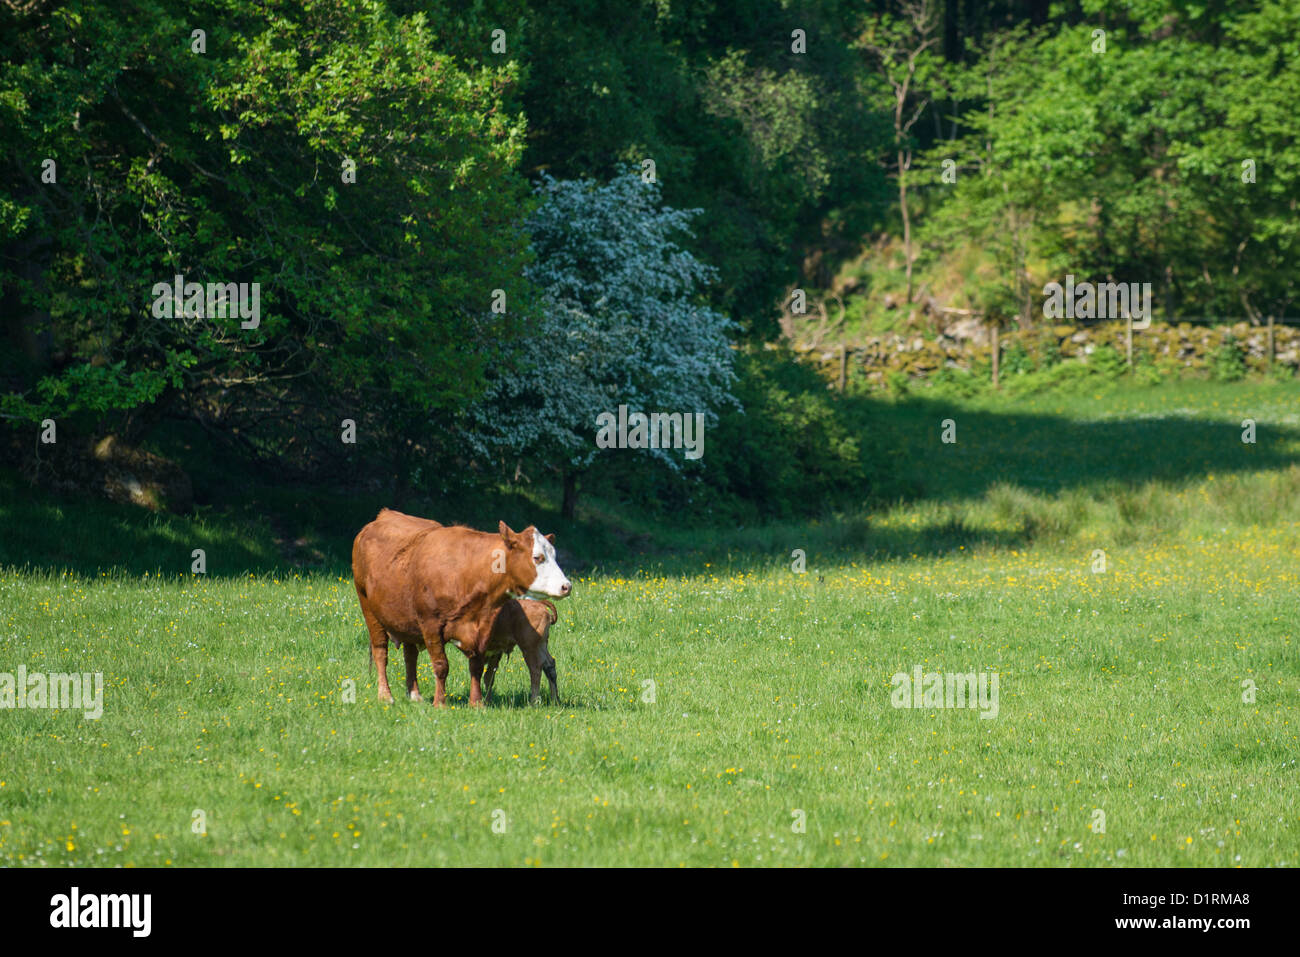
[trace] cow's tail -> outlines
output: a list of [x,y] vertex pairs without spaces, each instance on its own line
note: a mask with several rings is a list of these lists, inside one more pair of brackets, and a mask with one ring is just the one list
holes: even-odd
[[546,606],[549,610],[550,624],[555,624],[558,620],[558,614],[554,605],[551,601],[543,599],[538,599],[540,603]]

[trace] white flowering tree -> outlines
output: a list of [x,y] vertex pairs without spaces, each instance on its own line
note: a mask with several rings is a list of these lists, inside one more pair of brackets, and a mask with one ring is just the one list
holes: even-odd
[[[703,413],[706,425],[716,424],[716,408],[733,401],[729,389],[735,378],[727,332],[733,325],[728,318],[700,302],[701,289],[715,278],[715,270],[678,245],[698,211],[661,207],[659,186],[630,171],[603,185],[590,180],[559,181],[546,176],[538,187],[541,204],[527,222],[536,258],[526,275],[545,295],[513,365],[502,369],[472,413],[471,436],[481,453],[540,457],[563,475],[563,516],[574,518],[579,477],[597,454],[597,417],[626,405],[630,410]],[[682,467],[681,451],[648,447],[629,454],[647,455],[673,470]]]

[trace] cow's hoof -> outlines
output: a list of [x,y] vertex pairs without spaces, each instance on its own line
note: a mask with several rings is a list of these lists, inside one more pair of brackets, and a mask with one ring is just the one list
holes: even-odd
[[379,702],[385,704],[391,704],[395,701],[390,693],[380,692],[378,696]]
[[421,694],[417,691],[413,691],[409,693],[409,700],[413,702],[421,702],[424,700]]

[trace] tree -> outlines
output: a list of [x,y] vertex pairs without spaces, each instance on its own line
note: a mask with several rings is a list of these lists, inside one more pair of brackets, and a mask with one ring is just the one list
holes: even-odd
[[997,315],[1025,314],[1045,281],[1069,274],[1100,280],[1152,283],[1154,308],[1168,318],[1281,315],[1295,301],[1300,182],[1289,104],[1300,94],[1300,68],[1284,52],[1300,25],[1294,4],[1274,3],[1214,21],[1176,17],[1158,0],[1147,8],[1148,22],[1113,27],[1099,34],[1094,25],[1004,29],[986,39],[979,62],[950,76],[962,102],[972,104],[961,118],[962,136],[928,151],[924,165],[933,170],[953,156],[962,172],[953,185],[938,190],[920,234],[927,252],[969,251],[963,288],[975,307]]
[[523,99],[529,122],[527,169],[544,170],[561,179],[608,179],[627,164],[653,159],[666,202],[678,208],[704,208],[689,248],[718,269],[718,281],[709,288],[709,303],[738,322],[741,337],[760,341],[777,334],[778,304],[802,274],[828,274],[821,265],[834,256],[848,255],[887,202],[890,186],[874,159],[888,139],[887,124],[863,94],[863,62],[852,42],[861,4],[856,0],[819,0],[795,5],[769,0],[713,4],[658,3],[651,0],[553,0],[530,22],[524,57],[528,70]]
[[[18,386],[0,400],[0,415],[26,422],[80,414],[87,432],[166,410],[198,420],[220,441],[279,464],[309,465],[323,454],[343,455],[338,423],[350,416],[374,458],[407,470],[415,442],[428,449],[438,432],[414,424],[451,416],[483,387],[486,362],[478,340],[508,338],[516,314],[491,312],[494,289],[523,302],[527,181],[515,171],[524,149],[524,121],[508,100],[519,64],[490,54],[487,25],[480,23],[482,65],[440,51],[436,25],[444,10],[399,15],[380,0],[319,0],[270,6],[202,0],[193,4],[32,4],[0,32],[0,289],[5,311],[32,346],[19,369],[5,371]],[[197,283],[258,282],[262,315],[257,328],[241,328],[240,318],[158,316],[151,308],[151,288],[177,274]],[[54,162],[55,178],[41,179],[45,159]]]
[[[717,273],[677,243],[690,236],[689,223],[700,210],[678,210],[661,206],[659,186],[631,170],[603,185],[590,180],[560,181],[544,176],[537,190],[541,203],[528,222],[535,258],[526,277],[544,293],[536,318],[512,364],[499,368],[487,396],[471,415],[469,438],[481,452],[491,455],[534,455],[558,469],[563,482],[562,515],[569,520],[575,516],[579,476],[597,458],[597,416],[627,406],[630,410],[701,413],[712,426],[718,406],[731,401],[728,389],[735,377],[728,335],[735,324],[700,301],[704,287]],[[639,452],[671,469],[682,469],[681,451],[649,447]]]
[[890,89],[895,161],[900,212],[902,218],[907,300],[910,305],[913,298],[913,263],[911,219],[908,198],[908,173],[912,165],[914,146],[911,136],[912,129],[930,103],[932,96],[929,86],[933,82],[934,56],[926,52],[938,44],[936,9],[931,0],[902,0],[902,18],[885,16],[868,31],[861,42],[861,47],[872,60]]
[[[1220,225],[1222,241],[1216,266],[1220,266],[1219,284],[1230,301],[1234,297],[1254,323],[1264,315],[1281,317],[1300,296],[1297,266],[1300,261],[1300,155],[1295,134],[1294,105],[1300,97],[1300,61],[1296,38],[1300,33],[1300,7],[1288,2],[1268,2],[1227,24],[1225,45],[1213,58],[1215,79],[1201,101],[1201,115],[1218,120],[1201,124],[1202,135],[1179,150],[1179,168],[1183,175],[1196,180],[1213,212],[1208,221]],[[1221,272],[1225,251],[1231,267]]]

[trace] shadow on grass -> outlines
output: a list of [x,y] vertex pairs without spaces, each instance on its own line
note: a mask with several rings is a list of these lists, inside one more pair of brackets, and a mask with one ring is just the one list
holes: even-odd
[[494,692],[488,707],[494,709],[498,708],[509,709],[527,709],[531,708],[559,710],[586,710],[588,706],[561,692],[558,702],[549,698],[544,689],[538,705],[531,705],[527,688],[505,693],[498,685]]
[[[1178,484],[1236,472],[1290,469],[1300,463],[1300,428],[1260,423],[1255,444],[1242,442],[1242,427],[1234,422],[1189,415],[1159,414],[1086,420],[1036,412],[978,408],[955,401],[913,397],[895,403],[860,394],[839,400],[844,421],[862,441],[864,460],[876,477],[873,487],[845,491],[865,509],[898,503],[933,504],[932,521],[912,527],[875,527],[865,516],[833,517],[746,529],[712,527],[693,519],[592,502],[587,513],[600,519],[567,523],[530,493],[508,491],[452,501],[417,500],[403,510],[486,529],[502,518],[518,529],[532,523],[557,534],[561,562],[570,574],[700,574],[706,561],[734,572],[788,564],[794,548],[851,556],[857,560],[937,555],[959,549],[1019,547],[1055,530],[1026,521],[1009,531],[974,530],[963,523],[962,507],[1003,485],[1051,496],[1078,488],[1104,499],[1150,483]],[[311,572],[348,577],[352,536],[388,501],[382,493],[359,494],[335,488],[219,483],[210,475],[195,485],[212,491],[192,515],[153,514],[131,506],[57,496],[29,486],[13,471],[0,469],[0,566],[95,575],[112,570],[170,576],[191,573],[195,549],[202,549],[210,577]],[[943,442],[945,419],[954,424],[956,443]]]
[[[1300,461],[1300,428],[1259,424],[1254,444],[1243,442],[1243,427],[1235,422],[1166,413],[1083,421],[1062,416],[976,409],[952,402],[914,398],[892,405],[857,397],[851,401],[867,405],[858,414],[873,423],[878,434],[874,445],[897,463],[899,478],[911,489],[910,497],[951,499],[980,496],[996,483],[1010,482],[1031,490],[1054,493],[1075,487],[1114,482],[1133,484],[1195,480],[1211,473],[1286,468]],[[955,423],[956,444],[941,441],[944,419]]]
[[[791,565],[794,550],[865,561],[932,556],[958,550],[1020,548],[1037,540],[1069,538],[1074,524],[1067,502],[1059,509],[1034,507],[1071,492],[1114,508],[1117,518],[1132,525],[1159,521],[1144,490],[1174,489],[1212,477],[1227,479],[1236,473],[1279,472],[1292,503],[1300,499],[1300,428],[1266,422],[1256,424],[1254,442],[1243,442],[1244,426],[1231,420],[1170,412],[1088,419],[1002,408],[980,408],[950,400],[910,397],[896,403],[865,396],[845,397],[843,414],[862,441],[864,460],[875,465],[876,483],[862,499],[863,507],[818,521],[774,523],[760,527],[710,530],[705,542],[695,530],[677,530],[669,523],[651,533],[657,545],[636,556],[614,556],[600,563],[600,571],[612,574],[699,574],[708,560],[715,571],[739,572]],[[1004,502],[1006,531],[966,525],[969,506],[991,496]],[[909,504],[923,521],[913,526],[875,526],[865,512]],[[1250,521],[1267,521],[1279,503],[1253,503]],[[1273,404],[1291,394],[1300,408],[1300,394],[1293,388],[1272,396]],[[1071,396],[1058,396],[1060,405],[1071,402]],[[945,431],[957,441],[944,442]]]
[[[315,573],[350,577],[351,542],[361,527],[392,502],[382,494],[343,494],[332,488],[249,486],[239,498],[200,505],[189,515],[158,513],[88,497],[80,498],[31,488],[15,471],[0,469],[0,567],[91,575],[118,573],[170,577],[192,573],[197,549],[202,549],[206,575],[213,577]],[[449,503],[415,499],[402,510],[438,518],[441,522],[490,529],[502,518],[518,530],[535,523],[547,531],[559,531],[561,554],[581,565],[580,555],[617,553],[623,547],[612,529],[581,523],[566,523],[524,494],[508,492]]]

